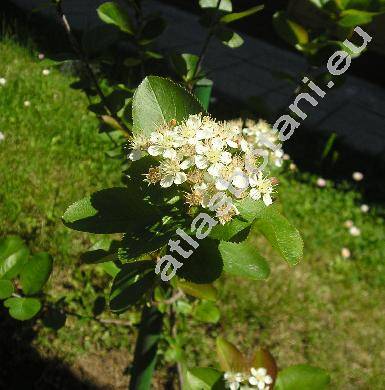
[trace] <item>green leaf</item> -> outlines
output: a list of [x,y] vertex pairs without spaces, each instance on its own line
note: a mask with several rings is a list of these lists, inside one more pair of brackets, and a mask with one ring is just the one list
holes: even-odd
[[113,261],[109,261],[104,263],[99,264],[99,267],[105,272],[109,275],[114,278],[120,271],[120,269]]
[[298,231],[285,217],[280,214],[273,208],[267,207],[259,218],[253,223],[252,232],[255,228],[263,234],[270,243],[274,249],[276,249],[291,266],[295,265],[302,259],[303,253],[303,241]]
[[159,211],[144,202],[141,195],[133,185],[131,189],[118,187],[101,190],[70,205],[63,216],[63,221],[66,226],[75,230],[104,234],[113,233],[120,233],[128,231],[141,231],[147,226],[153,224],[156,220]]
[[244,231],[250,226],[251,222],[246,221],[242,221],[236,218],[234,218],[229,222],[223,225],[219,224],[213,227],[212,231],[210,233],[210,237],[216,239],[225,241],[229,241],[240,233]]
[[240,243],[236,243],[223,241],[219,243],[219,248],[223,261],[223,270],[230,275],[246,277],[255,280],[259,280],[266,279],[270,273],[270,269],[268,264],[264,258],[258,253],[254,245],[246,241]]
[[[217,8],[218,2],[218,0],[199,0],[199,3],[200,7],[205,9],[206,8],[213,9]],[[220,4],[218,9],[222,11],[228,12],[232,12],[232,4],[231,0],[221,0]]]
[[7,299],[4,303],[5,307],[9,308],[9,314],[14,318],[21,321],[28,320],[32,318],[39,312],[41,308],[41,304],[39,300],[35,298],[29,298],[13,297]]
[[211,301],[216,301],[218,293],[216,288],[211,284],[197,284],[185,281],[177,280],[176,283],[176,287],[180,288],[183,292],[189,295],[197,298],[204,299]]
[[309,37],[307,32],[305,28],[293,21],[288,18],[287,14],[283,11],[279,11],[273,15],[273,25],[278,35],[284,40],[288,43],[294,46],[307,44],[309,41]]
[[201,322],[212,323],[214,324],[218,322],[220,318],[220,312],[217,306],[213,302],[209,301],[202,301],[202,302],[198,304],[195,308],[194,313],[194,317]]
[[338,22],[338,24],[342,27],[356,27],[356,26],[368,24],[372,22],[374,16],[378,15],[381,13],[362,11],[353,9],[349,9],[344,11],[340,14],[341,18]]
[[319,368],[309,366],[305,365],[296,365],[284,369],[278,373],[278,376],[276,382],[275,390],[322,390],[327,388],[330,382],[330,377],[327,372]]
[[17,276],[25,263],[28,259],[29,253],[28,249],[21,238],[17,236],[8,236],[0,239],[0,279],[11,279]]
[[118,4],[114,2],[106,2],[101,5],[97,8],[97,12],[101,20],[108,24],[111,24],[116,26],[122,31],[129,34],[133,35],[134,33],[132,22],[126,10]]
[[219,26],[215,31],[215,36],[225,45],[231,48],[235,48],[239,47],[243,44],[244,40],[243,39],[240,35],[229,29],[225,27],[221,26]]
[[140,262],[129,263],[122,266],[121,270],[114,279],[111,290],[110,297],[110,309],[114,312],[122,312],[129,308],[132,305],[136,303],[154,286],[156,275],[154,271],[155,263],[152,261],[138,261]]
[[43,287],[47,281],[52,271],[53,264],[53,260],[51,256],[47,253],[38,253],[31,257],[29,261],[25,264],[20,274],[20,281],[23,291],[27,295],[32,295],[38,293]]
[[212,368],[193,368],[186,371],[186,390],[209,390],[224,389],[223,373],[219,371]]
[[133,130],[134,133],[143,133],[148,135],[159,127],[175,119],[178,123],[185,119],[191,114],[195,114],[204,111],[197,99],[189,92],[180,86],[167,79],[155,76],[149,76],[144,79],[135,92],[133,103],[133,121],[134,125]]
[[0,279],[0,299],[6,299],[10,297],[14,291],[14,288],[12,282],[8,280],[2,279]]
[[177,73],[181,78],[187,82],[191,81],[196,74],[196,68],[198,63],[199,57],[193,54],[183,53],[185,54],[175,54],[171,56],[171,61],[174,68]]
[[247,362],[245,358],[242,354],[234,345],[223,338],[219,336],[216,341],[216,347],[218,358],[220,365],[221,369],[226,372],[228,371],[235,372],[242,372],[249,368]]
[[230,23],[237,20],[247,17],[264,9],[264,5],[257,5],[259,6],[252,7],[246,10],[241,12],[228,14],[223,16],[220,18],[220,22],[225,23]]
[[[211,283],[220,277],[223,268],[223,264],[218,247],[218,241],[207,238],[200,242],[198,247],[189,258],[183,260],[183,266],[177,270],[177,275],[191,282],[199,284],[204,284]],[[178,260],[182,262],[182,259],[178,257]]]
[[253,221],[262,214],[266,207],[263,201],[259,200],[255,201],[248,197],[240,201],[235,202],[235,206],[236,206],[240,214],[240,216],[250,223]]
[[143,28],[139,42],[142,45],[146,45],[150,43],[160,36],[162,34],[166,27],[166,23],[164,19],[160,17],[157,17],[147,21]]

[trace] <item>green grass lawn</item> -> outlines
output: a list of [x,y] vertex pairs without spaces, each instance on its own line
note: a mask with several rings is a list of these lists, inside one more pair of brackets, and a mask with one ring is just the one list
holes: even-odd
[[[223,316],[219,326],[209,326],[193,323],[189,331],[187,348],[191,362],[201,366],[214,363],[213,346],[216,335],[220,333],[250,353],[259,342],[271,348],[281,366],[305,362],[325,368],[331,373],[335,389],[384,389],[385,329],[384,291],[385,225],[379,210],[373,207],[367,215],[359,210],[361,202],[359,194],[346,188],[335,188],[331,182],[326,188],[317,188],[314,176],[298,173],[290,173],[281,178],[280,195],[285,214],[302,232],[305,244],[305,260],[292,270],[267,249],[264,254],[272,260],[272,275],[268,281],[258,283],[226,278],[218,283],[221,292]],[[6,137],[0,144],[0,205],[1,235],[18,234],[27,241],[32,250],[49,251],[55,258],[56,272],[49,285],[55,297],[67,296],[73,310],[89,316],[87,306],[103,294],[105,282],[102,271],[95,267],[78,265],[79,254],[90,245],[90,236],[68,230],[59,219],[68,204],[97,189],[120,183],[120,162],[108,158],[105,153],[111,146],[109,139],[97,134],[98,120],[86,110],[88,102],[83,94],[68,87],[73,80],[54,69],[45,77],[42,72],[45,67],[35,52],[6,39],[0,44],[0,77],[7,78],[6,86],[0,86],[0,130]],[[115,389],[125,388],[127,380],[123,373],[131,358],[133,328],[114,324],[108,326],[91,320],[70,317],[65,327],[55,332],[39,326],[34,345],[42,355],[64,359],[77,371]],[[360,237],[352,237],[344,226],[345,220],[352,220],[361,230]],[[341,255],[341,247],[349,247],[352,257],[345,260]],[[129,312],[125,317],[129,325],[138,318]],[[28,99],[30,107],[23,105]]]

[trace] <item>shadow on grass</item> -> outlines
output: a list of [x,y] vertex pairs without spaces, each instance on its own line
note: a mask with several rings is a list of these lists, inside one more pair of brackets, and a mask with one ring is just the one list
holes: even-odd
[[55,389],[66,390],[97,390],[103,388],[84,378],[81,378],[65,364],[61,360],[42,357],[32,345],[36,333],[33,328],[31,322],[22,322],[11,319],[6,311],[1,307],[0,315],[0,388],[11,390],[28,389],[51,390]]

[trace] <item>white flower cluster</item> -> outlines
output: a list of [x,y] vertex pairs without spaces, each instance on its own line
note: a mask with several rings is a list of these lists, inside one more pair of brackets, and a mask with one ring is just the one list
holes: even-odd
[[253,389],[264,390],[269,390],[270,386],[273,382],[272,378],[267,372],[266,368],[261,367],[257,369],[253,367],[250,371],[251,375],[243,373],[227,372],[223,375],[226,383],[226,388],[229,388],[231,390],[249,390]]
[[[174,121],[156,130],[147,137],[140,135],[135,136],[131,143],[132,148],[128,159],[137,160],[146,155],[150,155],[158,159],[160,165],[152,166],[146,175],[146,181],[151,184],[159,183],[161,187],[166,188],[176,185],[184,188],[186,203],[190,206],[200,206],[207,208],[215,194],[220,194],[231,199],[242,199],[248,197],[254,200],[262,199],[267,206],[273,202],[272,196],[276,180],[265,176],[261,171],[268,165],[281,166],[283,155],[274,132],[266,122],[261,121],[257,123],[248,120],[248,127],[243,128],[242,124],[238,122],[218,122],[208,116],[199,114],[190,116],[187,120],[178,125]],[[229,221],[237,212],[235,207],[224,214],[222,209],[216,210],[221,224]]]

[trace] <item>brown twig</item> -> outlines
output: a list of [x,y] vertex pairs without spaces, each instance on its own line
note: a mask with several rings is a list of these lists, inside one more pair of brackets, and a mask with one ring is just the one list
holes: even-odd
[[111,116],[119,125],[126,136],[130,137],[132,136],[132,132],[118,116],[114,112],[110,106],[100,86],[96,77],[86,56],[76,38],[73,33],[70,25],[62,7],[62,0],[56,0],[54,2],[56,6],[57,14],[61,23],[63,26],[72,47],[82,64],[99,97],[109,116]]

